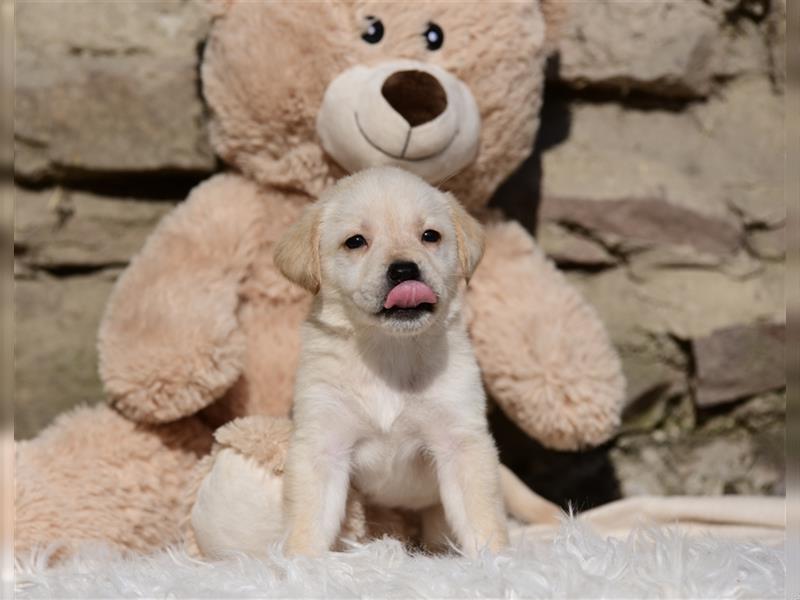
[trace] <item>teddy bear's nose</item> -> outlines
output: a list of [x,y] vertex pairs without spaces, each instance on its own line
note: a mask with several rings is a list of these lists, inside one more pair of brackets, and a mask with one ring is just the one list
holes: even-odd
[[394,73],[388,77],[382,85],[381,92],[383,96],[397,113],[398,113],[413,127],[429,122],[444,112],[447,107],[447,94],[437,78],[427,72],[416,70],[402,70]]

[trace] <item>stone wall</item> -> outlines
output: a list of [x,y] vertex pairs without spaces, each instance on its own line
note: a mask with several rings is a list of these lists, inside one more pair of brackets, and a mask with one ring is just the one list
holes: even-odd
[[[501,189],[495,203],[534,231],[540,243],[602,314],[623,357],[629,388],[623,433],[603,448],[580,454],[548,452],[526,439],[495,411],[492,424],[503,437],[503,458],[544,493],[560,501],[570,497],[587,505],[622,495],[645,493],[779,493],[783,492],[784,335],[783,64],[786,0],[655,0],[644,2],[572,1],[558,53],[551,62],[542,129],[533,158]],[[16,202],[17,355],[16,428],[18,438],[31,437],[59,412],[80,402],[100,402],[102,394],[96,373],[95,332],[111,285],[157,221],[198,182],[219,168],[207,142],[205,110],[199,92],[196,65],[208,25],[201,5],[193,0],[138,3],[21,2],[17,5]]]

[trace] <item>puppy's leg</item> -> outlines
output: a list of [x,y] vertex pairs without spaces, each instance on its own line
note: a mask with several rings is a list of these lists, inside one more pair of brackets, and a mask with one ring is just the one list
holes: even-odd
[[474,555],[484,546],[495,553],[508,544],[508,534],[499,481],[499,463],[496,449],[488,434],[477,434],[448,440],[444,445],[440,442],[434,449],[434,453],[441,498],[447,520],[464,552],[469,555]]
[[455,542],[455,537],[447,522],[444,509],[441,503],[421,510],[421,541],[426,551],[437,553],[446,551],[450,546],[450,542]]
[[287,519],[288,534],[285,551],[291,555],[318,555],[328,550],[336,539],[344,516],[349,485],[350,448],[331,443],[330,439],[320,441],[305,437],[301,434],[293,436],[287,456],[284,487],[284,508]]

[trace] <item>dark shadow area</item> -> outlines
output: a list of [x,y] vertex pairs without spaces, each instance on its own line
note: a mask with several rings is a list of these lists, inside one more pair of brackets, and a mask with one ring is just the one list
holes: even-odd
[[579,102],[586,104],[613,104],[625,109],[644,111],[653,111],[677,113],[684,113],[689,106],[707,103],[707,98],[699,96],[693,96],[689,90],[676,89],[672,91],[665,89],[658,93],[634,89],[627,89],[627,83],[623,81],[609,81],[605,83],[595,83],[590,87],[578,89],[555,81],[551,81],[547,83],[551,89],[550,94],[559,95],[565,103]]
[[523,482],[540,495],[556,503],[565,509],[570,505],[577,513],[621,498],[621,492],[614,468],[608,456],[611,444],[580,452],[551,451],[532,439],[519,429],[499,408],[492,411],[489,417],[491,431],[498,443],[501,462],[510,468]]
[[32,190],[41,190],[56,186],[103,196],[158,201],[184,199],[192,189],[201,182],[209,178],[212,172],[196,172],[176,169],[147,172],[108,172],[87,174],[72,171],[51,177],[44,177],[34,181],[15,176],[15,185]]
[[[571,117],[566,90],[547,83],[545,87],[542,108],[540,114],[540,125],[531,155],[498,189],[491,200],[490,207],[499,209],[507,216],[523,225],[531,235],[535,235],[539,206],[541,199],[542,167],[542,153],[568,139],[571,126]],[[549,66],[558,60],[555,56],[548,64],[548,69],[557,67]]]
[[757,23],[763,22],[773,10],[772,5],[772,0],[740,0],[732,4],[725,12],[725,17],[728,23],[732,24],[736,24],[743,19],[747,19]]
[[197,97],[201,99],[204,112],[204,118],[209,117],[209,112],[208,103],[204,95],[202,79],[202,66],[204,59],[205,52],[209,38],[202,38],[197,44],[195,48],[195,54],[197,59],[195,65],[195,75],[196,91]]
[[[86,276],[113,269],[121,270],[127,267],[129,263],[120,261],[114,261],[87,265],[69,264],[37,265],[35,269],[39,272],[43,272],[55,278],[62,278]],[[17,252],[16,257],[22,254]]]

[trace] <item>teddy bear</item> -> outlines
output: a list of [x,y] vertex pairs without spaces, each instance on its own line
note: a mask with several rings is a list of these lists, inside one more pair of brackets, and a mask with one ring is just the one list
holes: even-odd
[[554,449],[578,449],[608,440],[618,426],[625,388],[620,363],[598,316],[545,257],[530,234],[517,223],[487,208],[493,192],[531,153],[538,126],[546,57],[561,13],[559,0],[532,0],[517,3],[247,2],[239,0],[210,0],[212,25],[201,63],[202,90],[210,111],[211,142],[228,169],[197,186],[156,228],[115,285],[98,333],[99,370],[109,402],[63,414],[35,439],[17,445],[16,550],[21,551],[40,544],[57,542],[56,559],[84,540],[100,540],[138,551],[149,551],[180,540],[200,483],[211,472],[221,444],[245,456],[252,446],[237,442],[237,419],[258,418],[247,425],[268,433],[290,414],[293,376],[299,351],[299,326],[310,304],[310,293],[284,280],[272,263],[272,246],[308,203],[339,177],[368,166],[393,165],[410,171],[456,196],[486,227],[486,255],[468,285],[468,325],[488,395],[525,433]]

